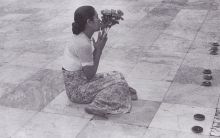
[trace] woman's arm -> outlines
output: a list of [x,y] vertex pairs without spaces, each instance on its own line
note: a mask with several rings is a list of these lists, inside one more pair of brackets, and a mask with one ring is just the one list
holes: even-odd
[[107,39],[107,35],[104,30],[103,32],[102,30],[102,33],[99,33],[97,41],[95,42],[94,38],[93,40],[94,48],[95,48],[93,54],[93,63],[95,63],[91,66],[83,66],[83,71],[85,74],[88,80],[92,79],[95,75],[97,71],[100,59],[102,52],[103,49],[106,43]]

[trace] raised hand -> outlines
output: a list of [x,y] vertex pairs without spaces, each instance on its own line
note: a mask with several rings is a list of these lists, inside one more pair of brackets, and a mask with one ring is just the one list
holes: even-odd
[[95,38],[92,38],[93,44],[95,49],[100,50],[102,51],[105,46],[105,45],[107,41],[107,34],[105,29],[102,29],[102,31],[98,33],[98,37],[96,42],[94,39]]

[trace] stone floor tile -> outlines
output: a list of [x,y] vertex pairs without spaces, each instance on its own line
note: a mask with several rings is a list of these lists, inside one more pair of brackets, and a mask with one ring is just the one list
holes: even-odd
[[[205,15],[207,11],[188,10],[187,10],[181,10],[177,15],[175,19],[171,22],[170,26],[164,31],[164,33],[173,35],[179,37],[184,38],[189,40],[193,40],[196,35],[197,32],[200,26],[202,25],[202,21],[205,19]],[[196,16],[197,18],[194,17]],[[184,23],[183,21],[184,19]]]
[[57,70],[61,70],[62,67],[63,57],[62,55],[61,57],[59,57],[50,63],[45,67],[46,69]]
[[10,136],[12,135],[32,118],[36,112],[25,110],[21,110],[13,108],[9,108],[1,106],[0,107],[0,117],[2,121],[0,121],[0,136],[1,138],[5,138]]
[[0,66],[7,65],[5,64],[9,63],[15,59],[22,54],[20,52],[16,52],[3,50],[0,49]]
[[[183,64],[179,69],[177,72],[175,77],[174,82],[182,84],[194,84],[200,86],[204,80],[203,78],[204,74],[203,73],[204,69],[210,69],[208,68],[194,67],[186,66]],[[215,70],[211,69],[212,73],[212,75],[213,79],[211,80],[212,84],[213,85],[209,88],[214,87],[220,87],[220,77],[219,79],[220,74],[220,70]]]
[[17,85],[8,83],[4,83],[0,82],[0,97],[11,92],[15,89]]
[[54,138],[56,137],[59,138],[71,138],[76,137],[76,136],[86,125],[89,121],[89,119],[85,119],[77,117],[73,117],[60,115],[47,113],[39,113],[31,120],[21,129],[11,138],[51,138],[53,137]]
[[172,22],[177,22],[181,23],[186,22],[201,23],[204,21],[206,16],[208,12],[208,10],[198,10],[186,9],[182,9],[178,14],[176,17]]
[[149,10],[148,16],[151,17],[151,16],[154,17],[166,17],[168,20],[170,16],[171,17],[175,17],[176,15],[179,11],[181,9],[179,5],[177,5],[172,1],[162,1],[162,2],[154,7],[153,7],[150,9]]
[[193,41],[192,40],[194,39],[199,28],[200,25],[201,27],[201,22],[200,24],[192,23],[186,23],[182,24],[173,22],[172,21],[169,27],[167,27],[167,29],[163,32],[166,34],[168,34],[178,37],[189,40]]
[[211,11],[208,13],[207,20],[220,20],[220,10],[213,10],[215,11]]
[[5,106],[18,108],[25,109],[36,110],[40,110],[43,108],[60,93],[64,90],[63,75],[61,71],[43,70],[41,70],[32,76],[31,78],[17,86],[15,90],[2,96],[0,99],[0,105],[4,105]]
[[[159,102],[149,101],[141,100],[137,100],[139,101],[133,101],[132,105],[132,109],[130,113],[126,114],[116,115],[109,115],[108,117],[108,121],[117,123],[122,124],[127,124],[132,125],[143,126],[148,127],[154,116],[158,109],[160,105],[160,103]],[[101,119],[95,116],[94,120],[99,120]]]
[[0,68],[0,82],[8,83],[17,84],[21,83],[30,77],[39,70],[35,68],[34,68],[18,66],[12,66],[6,65],[8,66],[4,66]]
[[99,64],[98,73],[105,72],[115,71],[116,70],[120,72],[127,78],[127,77],[130,73],[133,68],[134,68],[135,64],[136,63],[130,63],[130,64],[125,62],[121,62],[116,60],[113,61],[101,60]]
[[203,25],[201,29],[201,31],[208,32],[219,32],[220,30],[220,25],[219,27],[220,21],[220,20],[206,20],[206,21]]
[[191,41],[171,35],[163,33],[159,37],[150,48],[150,49],[155,50],[159,50],[163,52],[171,53],[176,52],[181,52],[185,53],[189,50],[191,42]]
[[106,54],[105,53],[104,57],[105,55],[104,60],[113,61],[117,60],[119,62],[123,62],[132,64],[137,63],[137,61],[141,52],[142,52],[142,48],[138,47],[134,48],[127,47],[129,48],[112,49],[114,48],[108,49],[108,50]]
[[176,52],[172,51],[174,52],[169,51],[156,49],[154,50],[149,50],[152,48],[146,49],[148,48],[144,48],[142,53],[141,53],[139,58],[139,62],[143,63],[147,63],[160,64],[176,66],[180,66],[186,54],[187,53]]
[[163,100],[163,102],[175,104],[179,104],[186,105],[202,107],[211,108],[216,108],[218,103],[218,100],[220,92],[220,87],[211,87],[209,88],[193,84],[185,84],[173,83],[166,94]]
[[64,115],[73,116],[85,118],[92,118],[93,116],[89,114],[87,114],[84,110],[84,109],[86,106],[86,104],[78,104],[71,102],[68,98],[66,94],[66,91],[63,91],[63,92],[59,94],[56,98],[47,105],[42,111],[45,112],[60,114]]
[[[162,103],[158,111],[155,116],[150,125],[150,128],[158,128],[168,130],[172,130],[190,133],[193,133],[191,129],[192,127],[197,125],[203,127],[203,131],[201,134],[205,135],[209,135],[211,128],[215,112],[215,109],[209,108],[203,108],[191,106],[180,105],[176,104],[172,104]],[[197,121],[193,119],[194,114],[198,114],[196,113],[204,114],[206,118],[205,119],[204,121]]]
[[144,127],[140,127],[131,125],[121,124],[117,124],[110,122],[98,120],[93,120],[89,122],[89,123],[84,130],[80,132],[80,134],[76,137],[79,138],[120,138],[139,138],[143,136],[146,130],[146,128]]
[[185,137],[192,138],[209,138],[209,136],[202,135],[198,134],[186,133],[178,131],[171,131],[162,129],[154,128],[148,128],[143,138],[187,138]]
[[165,94],[170,86],[171,82],[161,81],[156,81],[141,79],[137,79],[128,77],[127,81],[129,85],[130,86],[135,89],[136,89],[137,93],[139,99],[146,100],[162,102],[163,99]]
[[2,26],[2,23],[17,22],[29,16],[30,16],[30,14],[26,14],[16,13],[10,13],[12,14],[7,14],[3,16],[0,17],[0,23]]
[[191,45],[189,53],[196,53],[209,55],[209,52],[211,51],[209,51],[212,46],[211,43],[215,42],[219,42],[218,41],[220,37],[220,33],[218,32],[212,32],[208,31],[208,32],[199,31],[194,41],[193,40],[193,44]]
[[11,62],[10,65],[18,65],[30,67],[43,68],[50,62],[54,59],[54,57],[42,54],[29,52],[27,52],[25,53],[16,59]]
[[185,8],[195,10],[208,10],[213,9],[211,10],[215,10],[219,7],[217,5],[213,4],[213,1],[199,0],[188,0],[188,2]]
[[183,62],[184,67],[185,66],[193,67],[208,68],[206,69],[210,68],[210,66],[211,56],[206,54],[194,53],[188,53],[185,58]]
[[169,65],[158,63],[153,63],[139,62],[133,69],[129,75],[129,77],[133,78],[146,79],[151,80],[164,81],[169,80],[173,80],[177,70],[178,70],[179,66],[177,65]]
[[208,138],[220,138],[216,136],[215,136],[211,136]]

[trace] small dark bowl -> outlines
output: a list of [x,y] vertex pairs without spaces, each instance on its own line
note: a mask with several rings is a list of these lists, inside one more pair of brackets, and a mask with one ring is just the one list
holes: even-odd
[[210,81],[204,81],[203,83],[202,81],[202,86],[211,86],[212,85]]
[[219,43],[215,42],[211,44],[214,46],[220,46]]
[[218,47],[213,47],[215,46],[211,47],[210,51],[218,51]]
[[213,76],[212,78],[212,75],[205,75],[202,77],[206,80],[212,80]]
[[194,126],[193,128],[192,126],[192,131],[195,133],[202,133],[203,132],[203,128],[199,126]]
[[198,121],[202,121],[205,120],[205,116],[201,114],[195,114],[194,117],[194,119]]
[[213,55],[218,55],[217,51],[211,51],[210,54]]
[[203,72],[205,74],[211,74],[212,73],[210,69],[204,69]]

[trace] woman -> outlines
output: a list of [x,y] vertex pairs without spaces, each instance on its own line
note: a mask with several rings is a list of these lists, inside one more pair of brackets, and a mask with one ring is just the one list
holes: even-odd
[[[85,109],[86,113],[97,115],[104,117],[108,114],[114,114],[125,113],[130,112],[131,108],[131,99],[136,100],[137,98],[136,91],[129,87],[122,74],[115,71],[107,73],[102,73],[96,74],[98,67],[100,58],[102,54],[102,51],[105,46],[107,39],[107,35],[105,31],[105,26],[108,26],[102,24],[95,9],[91,6],[83,6],[78,8],[75,12],[74,17],[74,22],[72,25],[72,31],[74,35],[73,44],[65,47],[64,54],[63,70],[64,80],[67,95],[70,100],[75,103],[84,104],[89,104]],[[103,32],[99,32],[98,37],[96,42],[92,37],[93,33],[100,30],[101,27]]]

